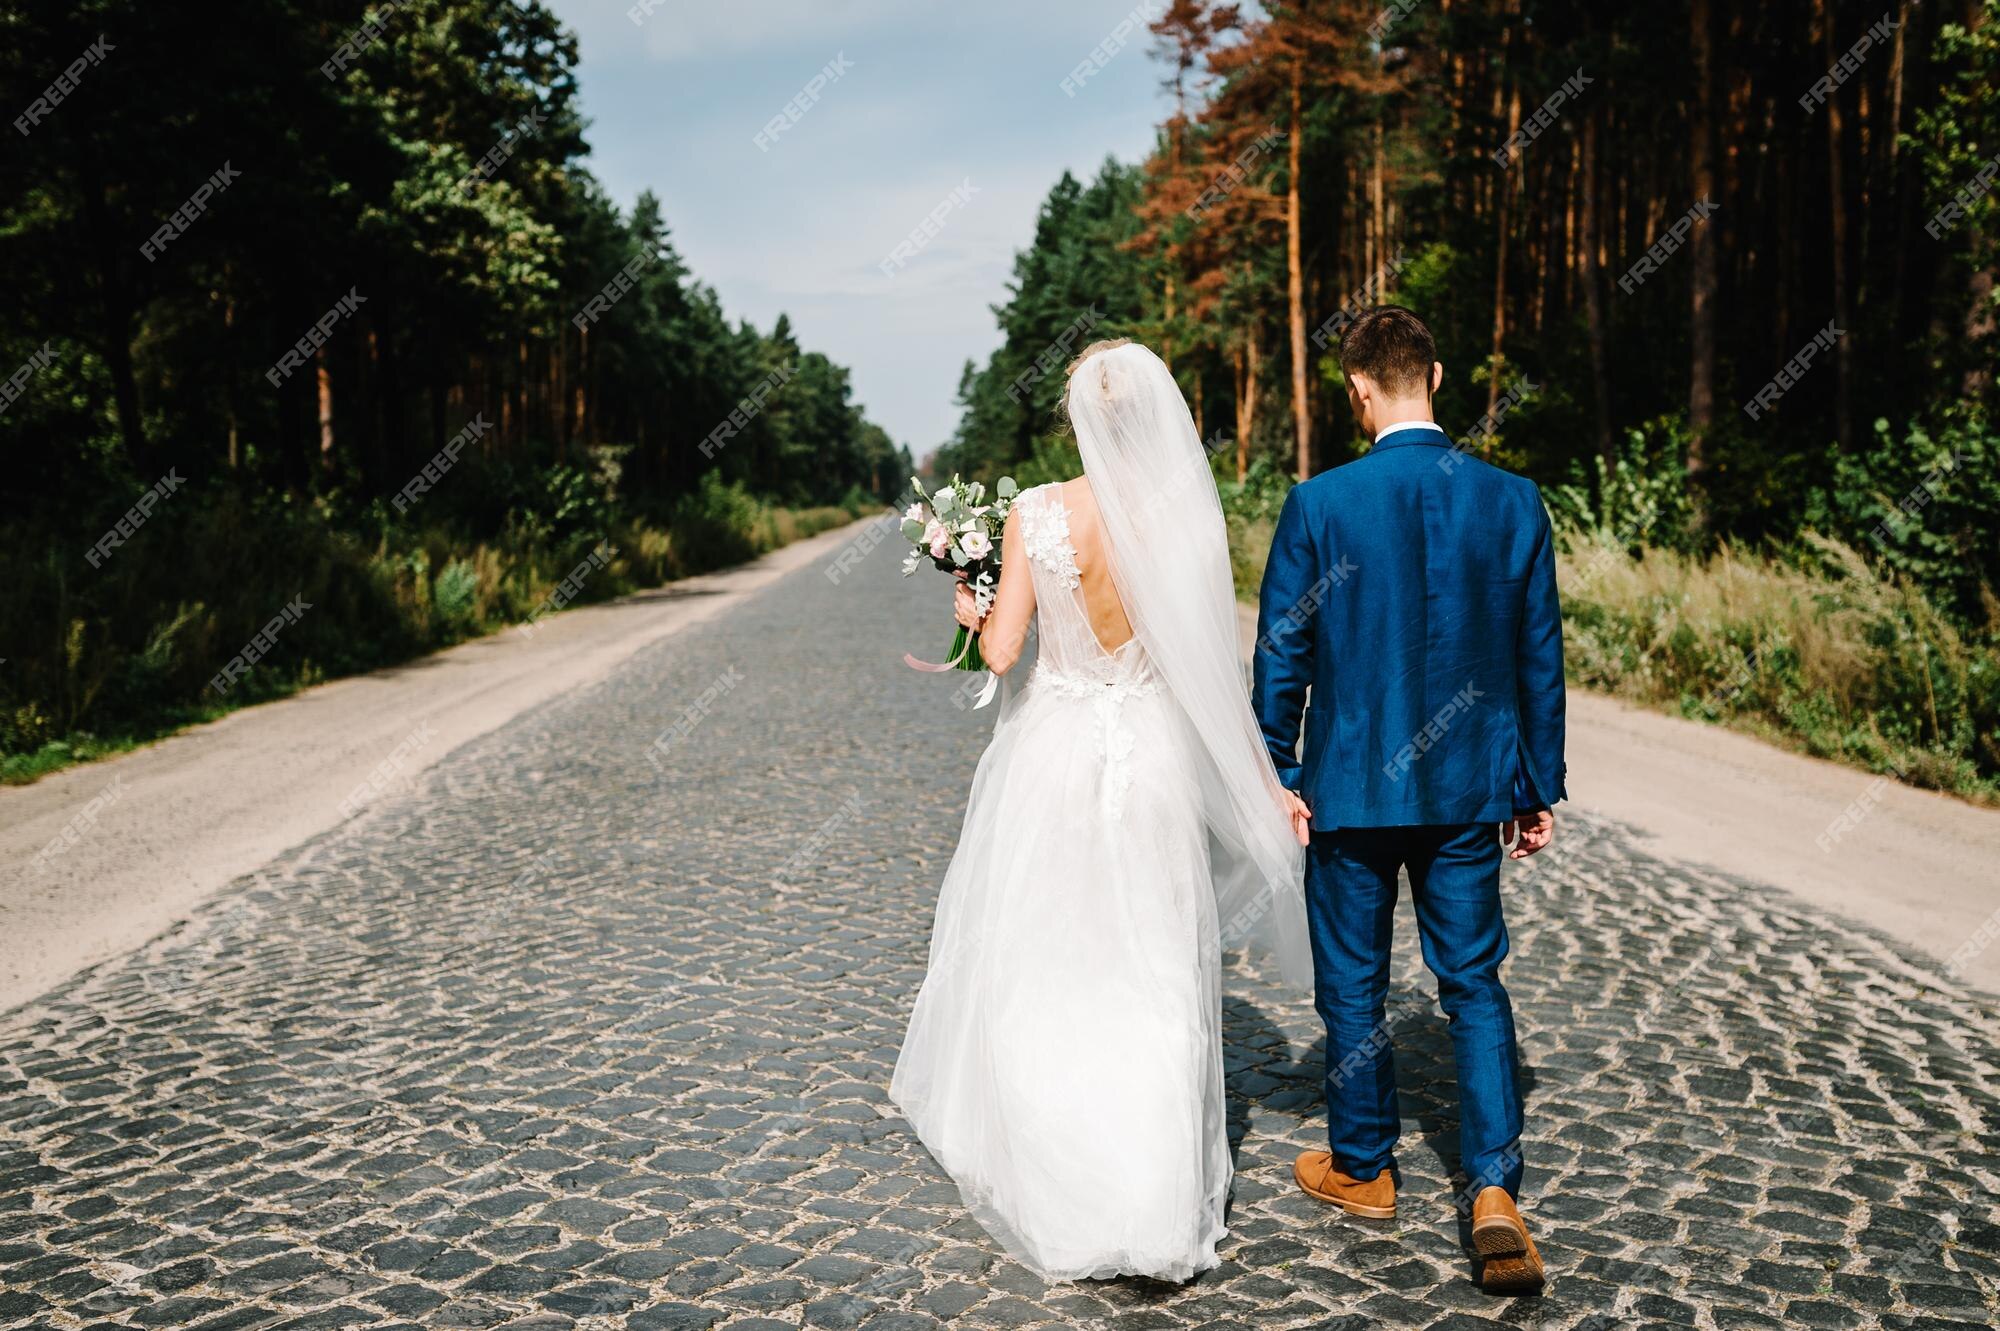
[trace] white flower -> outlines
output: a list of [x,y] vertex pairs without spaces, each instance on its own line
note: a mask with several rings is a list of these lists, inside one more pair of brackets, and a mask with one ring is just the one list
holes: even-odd
[[938,489],[933,496],[933,503],[939,505],[947,505],[953,501],[955,497],[953,487],[948,485]]
[[975,529],[964,534],[960,541],[961,548],[969,558],[980,559],[990,554],[992,547],[991,540],[984,531]]
[[921,522],[925,521],[924,512],[924,505],[920,503],[914,503],[904,512],[903,517],[905,521]]

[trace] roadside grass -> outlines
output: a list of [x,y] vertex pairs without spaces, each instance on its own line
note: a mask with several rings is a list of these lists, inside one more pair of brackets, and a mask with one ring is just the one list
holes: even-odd
[[[284,697],[318,683],[411,659],[551,613],[736,564],[875,511],[872,499],[803,509],[771,505],[734,486],[712,484],[691,495],[663,520],[601,514],[590,530],[559,531],[524,523],[491,540],[469,540],[447,529],[386,527],[368,541],[312,510],[259,509],[223,496],[163,512],[86,580],[54,557],[55,542],[74,544],[75,533],[13,528],[0,551],[0,578],[13,590],[0,606],[0,708],[0,784],[27,784],[55,771],[128,751],[244,707]],[[294,598],[312,607],[273,634],[269,652],[220,692],[210,686],[218,671]]]
[[1850,547],[1829,538],[1809,534],[1795,551],[1778,557],[1725,546],[1706,556],[1649,548],[1636,551],[1574,535],[1557,568],[1564,602],[1566,662],[1571,683],[1687,717],[1749,732],[1786,747],[1985,804],[2000,803],[2000,644],[1960,627],[1908,581],[1881,574]]
[[[1601,534],[1570,530],[1558,560],[1568,683],[1686,718],[1729,727],[1783,747],[1987,805],[2000,805],[2000,642],[1974,634],[1944,614],[1912,583],[1872,567],[1852,547],[1812,534],[1787,553],[1759,553],[1725,545],[1708,556],[1627,546]],[[1263,512],[1228,512],[1232,564],[1239,596],[1254,603],[1273,527]]]

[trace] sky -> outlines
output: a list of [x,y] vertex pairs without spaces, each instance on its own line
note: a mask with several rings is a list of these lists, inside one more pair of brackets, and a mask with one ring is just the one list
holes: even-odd
[[[1148,150],[1168,102],[1145,23],[1161,0],[1013,0],[1001,6],[954,0],[548,0],[580,39],[579,79],[593,171],[622,208],[648,188],[660,197],[675,246],[695,277],[716,289],[728,315],[768,330],[780,311],[789,315],[800,343],[852,369],[856,401],[919,457],[949,438],[958,418],[953,398],[964,361],[982,361],[1000,340],[990,306],[1005,300],[1014,253],[1030,242],[1038,206],[1064,169],[1088,179],[1108,156],[1135,162]],[[1125,43],[1066,91],[1063,84],[1124,23]],[[837,70],[778,132],[756,139],[829,66]],[[934,236],[897,250],[943,204]],[[654,5],[635,24],[635,3]]]

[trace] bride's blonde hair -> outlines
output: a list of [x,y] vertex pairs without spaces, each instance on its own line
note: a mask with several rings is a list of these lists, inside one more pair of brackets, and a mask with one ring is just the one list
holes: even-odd
[[[1098,353],[1133,344],[1131,338],[1121,337],[1096,341],[1088,345],[1074,357],[1065,370],[1066,380],[1073,380],[1076,372],[1087,360]],[[1073,433],[1073,427],[1070,422],[1069,403],[1069,390],[1059,400],[1059,413],[1065,426]],[[1099,390],[1108,392],[1108,383],[1100,381]]]
[[1098,353],[1131,344],[1132,339],[1124,337],[1096,341],[1086,346],[1070,363],[1065,371],[1066,377],[1072,377],[1077,369],[1092,356]]

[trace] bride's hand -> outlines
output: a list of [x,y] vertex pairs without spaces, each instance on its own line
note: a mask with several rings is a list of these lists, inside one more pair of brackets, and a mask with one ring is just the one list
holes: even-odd
[[958,623],[969,630],[977,632],[985,617],[979,610],[976,596],[967,584],[962,581],[956,587],[954,595],[954,614]]
[[1290,819],[1293,832],[1301,846],[1310,846],[1311,815],[1310,809],[1296,793],[1289,790],[1282,790],[1285,806]]

